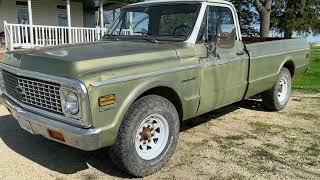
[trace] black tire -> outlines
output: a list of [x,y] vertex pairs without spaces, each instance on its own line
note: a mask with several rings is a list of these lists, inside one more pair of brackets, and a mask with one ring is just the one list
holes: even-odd
[[[288,104],[291,92],[291,85],[292,79],[290,71],[286,68],[282,68],[281,70],[278,78],[272,89],[269,90],[263,93],[262,94],[262,103],[265,109],[272,111],[280,111],[284,109],[287,105]],[[287,90],[285,94],[285,99],[281,101],[279,100],[280,96],[279,93],[280,89],[279,91],[280,88],[282,93],[283,90],[283,87],[279,84],[284,77],[287,82]]]
[[[143,177],[152,174],[162,168],[172,155],[178,141],[179,131],[180,127],[179,116],[177,111],[174,105],[168,100],[160,96],[154,95],[148,95],[139,99],[132,104],[129,108],[124,118],[119,130],[116,142],[114,145],[109,148],[109,153],[110,157],[114,163],[122,170],[137,177]],[[146,160],[140,157],[136,149],[136,141],[135,139],[138,131],[145,118],[154,113],[162,115],[166,119],[169,131],[168,139],[165,144],[164,148],[158,156],[150,160]]]

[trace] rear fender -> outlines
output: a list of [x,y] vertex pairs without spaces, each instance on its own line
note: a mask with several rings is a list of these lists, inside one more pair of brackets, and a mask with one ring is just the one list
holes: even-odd
[[283,61],[279,67],[277,74],[280,74],[281,69],[285,66],[286,63],[291,62],[293,65],[293,71],[292,73],[290,68],[289,70],[292,74],[293,72],[292,77],[295,71],[296,65],[295,67],[294,58],[292,57],[286,57]]

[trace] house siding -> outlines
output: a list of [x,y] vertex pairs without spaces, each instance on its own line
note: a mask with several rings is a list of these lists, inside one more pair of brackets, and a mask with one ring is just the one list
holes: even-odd
[[70,6],[71,16],[71,22],[72,26],[77,27],[82,27],[83,25],[83,6],[82,2],[71,1],[70,5],[71,7]]
[[9,0],[0,0],[0,32],[3,32],[4,30],[3,22],[6,21],[12,23],[17,23],[16,3],[16,1],[10,0]]
[[57,25],[57,1],[53,0],[33,0],[31,1],[32,5],[32,10],[33,20],[33,24],[38,25]]
[[[56,26],[58,25],[57,12],[57,5],[66,5],[66,2],[61,0],[32,0],[32,8],[33,20],[33,24],[38,25],[51,25]],[[4,31],[3,22],[3,21],[7,21],[9,23],[17,23],[17,19],[16,2],[15,0],[0,0],[0,32]],[[83,5],[81,1],[71,1],[70,5],[71,7],[71,22],[72,26],[77,27],[82,27],[83,25]]]
[[83,19],[84,27],[96,27],[96,16],[95,12],[88,11],[84,11]]

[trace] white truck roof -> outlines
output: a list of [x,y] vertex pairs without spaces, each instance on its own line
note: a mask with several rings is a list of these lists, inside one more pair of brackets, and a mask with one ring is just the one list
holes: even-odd
[[201,2],[199,3],[203,2],[218,3],[227,4],[232,5],[232,3],[228,1],[224,0],[149,0],[142,2],[129,5],[127,6],[132,6],[139,5],[155,3],[169,3],[182,2],[180,3],[187,2],[185,3],[192,2]]

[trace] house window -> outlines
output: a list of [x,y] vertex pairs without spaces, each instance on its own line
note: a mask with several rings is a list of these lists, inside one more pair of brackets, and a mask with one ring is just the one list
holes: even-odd
[[18,24],[29,24],[29,22],[28,7],[27,2],[21,1],[16,1],[17,17]]
[[58,25],[61,26],[68,26],[68,22],[67,15],[66,6],[62,5],[58,5],[57,8],[57,13]]

